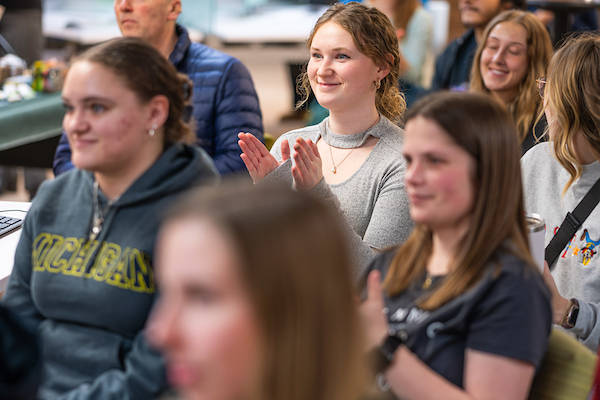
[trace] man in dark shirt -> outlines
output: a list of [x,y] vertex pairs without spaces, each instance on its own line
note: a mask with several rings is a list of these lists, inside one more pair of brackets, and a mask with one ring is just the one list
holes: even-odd
[[524,9],[526,5],[524,0],[459,0],[459,11],[461,22],[469,30],[449,44],[445,50],[439,57],[436,62],[434,75],[431,86],[431,92],[445,89],[454,90],[469,90],[469,85],[471,68],[479,40],[486,26],[495,16],[504,11],[515,8]]

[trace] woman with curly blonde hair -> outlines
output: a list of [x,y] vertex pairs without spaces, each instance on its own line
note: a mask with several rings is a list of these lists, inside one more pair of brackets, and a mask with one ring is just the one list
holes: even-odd
[[388,17],[376,9],[357,3],[332,5],[318,20],[307,42],[311,55],[301,86],[306,95],[312,90],[321,105],[330,110],[330,116],[319,124],[289,132],[280,137],[269,153],[263,144],[249,134],[239,134],[242,157],[254,181],[279,182],[302,191],[309,191],[334,206],[344,218],[354,254],[353,261],[356,268],[361,270],[374,255],[374,250],[381,250],[406,240],[412,229],[403,179],[405,163],[401,155],[403,132],[399,126],[405,109],[405,102],[397,87],[400,60],[397,37]]
[[[585,34],[568,41],[551,59],[548,70],[548,76],[538,79],[539,91],[544,100],[544,110],[548,123],[549,142],[536,147],[522,158],[522,167],[526,206],[527,211],[540,214],[546,222],[546,246],[551,240],[568,214],[572,212],[589,190],[600,178],[600,91],[600,77],[598,73],[600,62],[600,36],[596,34]],[[600,242],[600,208],[596,207],[584,221],[566,246],[559,254],[552,271],[546,266],[544,273],[545,280],[552,293],[553,321],[573,333],[589,348],[596,350],[600,339],[600,291],[600,266],[597,246]]]
[[552,53],[552,44],[546,28],[532,13],[518,10],[509,10],[495,17],[486,27],[476,53],[472,69],[471,90],[491,94],[508,107],[515,121],[523,154],[535,144],[538,137],[542,136],[546,124],[543,118],[535,125],[535,119],[540,113],[542,105],[534,84],[535,79],[545,75],[548,63]]

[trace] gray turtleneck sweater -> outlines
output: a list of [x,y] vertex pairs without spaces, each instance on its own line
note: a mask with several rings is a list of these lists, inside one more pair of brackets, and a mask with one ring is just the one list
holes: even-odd
[[[361,145],[369,135],[380,139],[366,160],[352,176],[344,182],[336,184],[328,184],[323,178],[311,192],[323,200],[343,215],[342,222],[345,226],[354,263],[354,271],[357,278],[362,274],[370,260],[380,251],[404,242],[412,232],[413,224],[409,214],[408,198],[404,186],[405,161],[402,155],[403,130],[382,115],[378,123],[366,131],[352,136],[336,134],[330,131],[327,119],[317,125],[291,131],[281,136],[275,143],[271,151],[276,160],[281,161],[281,140],[288,140],[291,149],[297,138],[309,139],[315,143],[321,138],[334,147],[350,148],[349,143],[356,142],[356,147]],[[283,184],[290,187],[294,184],[291,169],[293,162],[290,158],[264,179],[264,183]]]

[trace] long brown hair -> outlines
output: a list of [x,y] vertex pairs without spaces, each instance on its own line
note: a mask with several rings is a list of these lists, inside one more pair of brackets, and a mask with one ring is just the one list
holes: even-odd
[[[352,2],[347,4],[338,3],[330,7],[317,21],[307,41],[308,49],[312,44],[313,38],[319,28],[329,21],[334,22],[350,34],[357,49],[363,54],[367,56],[377,65],[386,65],[390,66],[390,72],[382,79],[376,95],[376,108],[383,115],[397,124],[401,123],[406,107],[404,96],[398,90],[398,79],[400,71],[400,57],[398,39],[388,17],[380,11],[373,7],[368,7],[359,3]],[[304,98],[297,104],[298,108],[308,100],[311,90],[308,74],[304,72],[298,79],[299,85],[298,89]]]
[[174,207],[169,219],[207,218],[227,235],[241,263],[239,269],[266,337],[265,369],[261,375],[264,379],[260,400],[345,400],[357,398],[362,388],[362,335],[354,298],[350,261],[346,240],[336,214],[325,205],[307,195],[278,188],[245,186],[237,183],[214,190],[198,190]]
[[[450,264],[450,272],[435,290],[419,306],[424,309],[432,310],[463,293],[481,278],[485,267],[495,256],[499,249],[513,253],[530,264],[534,265],[529,252],[524,214],[520,164],[520,149],[511,116],[500,104],[489,96],[477,93],[460,93],[440,92],[424,98],[412,107],[407,114],[407,122],[416,117],[422,117],[439,125],[455,143],[472,156],[476,166],[474,175],[475,197],[470,226]],[[394,257],[384,284],[390,297],[399,293],[425,274],[426,265],[433,248],[432,231],[426,226],[418,223],[412,234]]]
[[583,168],[575,155],[573,148],[573,140],[576,134],[582,134],[589,146],[596,156],[600,157],[600,76],[597,69],[600,64],[600,36],[596,33],[586,33],[570,39],[555,53],[550,62],[545,93],[552,116],[552,120],[548,122],[548,129],[552,131],[551,139],[553,142],[554,156],[571,177],[563,189],[563,195],[568,189],[581,175]]
[[195,136],[190,126],[182,120],[185,110],[191,99],[193,85],[186,75],[178,73],[174,66],[167,60],[153,47],[143,39],[131,37],[124,37],[108,41],[91,48],[77,57],[74,62],[86,61],[104,66],[123,79],[126,86],[135,93],[141,103],[147,102],[157,95],[164,95],[169,101],[169,114],[164,125],[164,144],[175,142],[192,142]]
[[490,93],[483,81],[480,68],[482,53],[486,46],[489,35],[493,28],[497,25],[504,22],[512,22],[521,26],[525,29],[526,33],[528,68],[525,76],[519,85],[517,97],[509,104],[509,109],[513,115],[515,121],[520,142],[524,140],[532,128],[532,123],[540,112],[542,103],[537,91],[535,80],[540,77],[545,76],[549,60],[552,54],[552,45],[547,29],[531,12],[516,10],[509,10],[498,15],[489,23],[483,33],[481,41],[477,49],[473,63],[471,77],[471,90],[478,92]]

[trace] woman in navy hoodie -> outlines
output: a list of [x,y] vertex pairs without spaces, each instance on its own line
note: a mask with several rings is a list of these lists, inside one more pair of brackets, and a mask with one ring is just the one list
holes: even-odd
[[149,399],[157,397],[165,388],[164,367],[161,356],[149,348],[143,336],[143,329],[156,295],[152,258],[160,213],[180,192],[193,185],[215,185],[219,178],[210,157],[200,149],[183,143],[194,137],[192,131],[182,120],[186,102],[191,96],[188,77],[181,75],[154,49],[140,39],[121,38],[97,46],[80,56],[72,66],[66,79],[63,94],[66,112],[63,123],[73,151],[72,159],[77,168],[42,186],[25,221],[4,303],[9,309],[36,322],[44,349],[43,381],[38,394],[39,399]]

